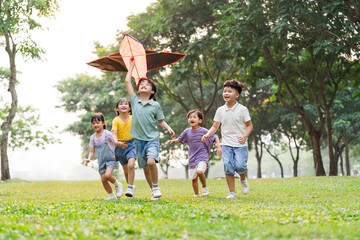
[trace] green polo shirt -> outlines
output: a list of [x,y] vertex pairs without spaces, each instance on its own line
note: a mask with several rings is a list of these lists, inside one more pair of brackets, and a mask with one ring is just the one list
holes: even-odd
[[132,106],[132,122],[130,136],[134,138],[134,139],[138,139],[143,141],[147,141],[158,140],[159,136],[158,125],[157,121],[165,118],[160,105],[158,102],[151,100],[147,103],[143,105],[139,97],[134,93],[130,99]]

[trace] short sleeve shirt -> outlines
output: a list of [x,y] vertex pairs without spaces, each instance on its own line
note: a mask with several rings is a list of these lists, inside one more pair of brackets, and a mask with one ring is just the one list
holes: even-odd
[[90,142],[89,144],[90,148],[95,148],[94,141],[95,139],[95,144],[97,145],[106,143],[105,142],[105,131],[108,133],[106,133],[107,137],[107,143],[109,147],[113,152],[115,151],[115,147],[113,139],[113,136],[111,132],[107,130],[105,130],[104,129],[102,136],[101,134],[100,138],[96,138],[96,133],[93,134],[90,138]]
[[123,122],[121,118],[118,116],[113,119],[112,123],[112,127],[111,131],[117,131],[117,140],[120,141],[127,141],[132,139],[132,137],[130,135],[131,127],[132,117],[130,114],[127,122]]
[[242,136],[246,131],[246,125],[245,123],[251,120],[248,109],[244,106],[237,102],[232,108],[227,108],[226,104],[218,108],[216,112],[213,121],[221,123],[221,134],[222,138],[221,145],[226,145],[234,147],[248,146],[247,140],[242,146],[238,141],[238,137]]
[[182,144],[187,143],[188,143],[189,147],[189,151],[188,155],[189,159],[189,166],[190,168],[194,168],[200,161],[204,161],[207,163],[209,162],[210,144],[214,142],[217,137],[215,134],[213,135],[204,142],[201,141],[201,138],[209,131],[205,128],[201,128],[197,130],[193,130],[190,128],[185,129],[179,137],[178,139]]
[[158,125],[157,121],[165,118],[163,112],[159,103],[155,101],[151,100],[147,103],[143,105],[140,98],[134,93],[130,99],[132,106],[132,122],[130,135],[134,138],[144,141],[149,141],[158,140],[159,136]]

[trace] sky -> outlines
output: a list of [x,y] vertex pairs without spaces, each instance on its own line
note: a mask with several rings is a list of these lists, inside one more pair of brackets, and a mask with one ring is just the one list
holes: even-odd
[[[56,15],[56,20],[46,20],[47,31],[39,31],[33,34],[33,39],[47,52],[43,57],[46,61],[25,61],[17,54],[17,69],[22,73],[17,75],[20,83],[17,88],[19,106],[30,105],[37,109],[40,116],[40,123],[43,130],[55,126],[59,126],[60,132],[55,136],[61,140],[61,144],[49,145],[44,149],[33,147],[28,151],[18,150],[8,153],[10,169],[10,174],[12,179],[18,178],[28,180],[95,180],[99,179],[98,173],[92,169],[81,164],[81,142],[79,137],[63,130],[70,124],[77,120],[76,114],[66,113],[63,109],[54,107],[61,104],[60,99],[61,95],[54,87],[58,81],[73,77],[77,74],[86,74],[100,77],[101,71],[85,64],[98,57],[93,53],[95,40],[104,45],[114,44],[117,30],[127,30],[126,19],[128,15],[143,12],[155,0],[133,0],[129,1],[111,0],[60,0],[60,10]],[[0,52],[0,67],[8,67],[8,55],[2,48]]]

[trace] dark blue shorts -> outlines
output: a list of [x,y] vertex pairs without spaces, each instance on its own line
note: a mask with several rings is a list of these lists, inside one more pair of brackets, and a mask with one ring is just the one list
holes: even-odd
[[131,158],[135,158],[136,160],[136,152],[135,148],[134,139],[133,139],[124,142],[128,145],[128,147],[124,149],[117,146],[115,146],[115,160],[120,162],[121,165],[125,165],[128,164],[128,160]]

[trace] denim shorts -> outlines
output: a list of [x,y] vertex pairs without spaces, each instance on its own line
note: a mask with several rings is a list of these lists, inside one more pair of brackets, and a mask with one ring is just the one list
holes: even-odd
[[104,161],[100,163],[99,162],[99,167],[98,171],[100,175],[106,172],[106,169],[109,167],[114,169],[118,169],[119,167],[119,163],[113,160],[111,161]]
[[136,158],[136,153],[134,141],[132,138],[131,140],[125,141],[124,141],[128,146],[128,147],[124,149],[117,146],[115,146],[115,160],[120,162],[121,165],[125,165],[128,164],[128,160],[131,158]]
[[140,168],[146,168],[147,166],[147,160],[149,157],[152,158],[158,163],[159,159],[159,142],[158,140],[148,141],[144,141],[136,139],[135,142],[136,150],[136,154],[139,167]]
[[222,154],[224,165],[224,171],[226,175],[235,175],[235,171],[236,172],[240,175],[246,172],[247,170],[248,151],[248,147],[247,146],[243,147],[233,147],[225,145],[222,145]]

